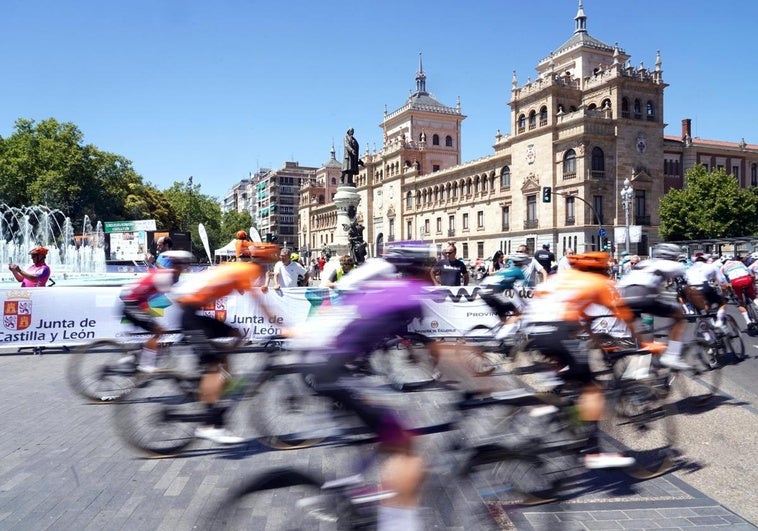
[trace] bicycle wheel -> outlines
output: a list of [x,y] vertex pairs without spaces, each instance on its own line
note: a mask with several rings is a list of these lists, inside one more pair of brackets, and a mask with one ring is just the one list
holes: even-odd
[[305,474],[291,470],[277,470],[265,474],[250,481],[232,493],[212,515],[207,523],[207,529],[224,530],[254,529],[263,531],[298,530],[342,530],[353,529],[350,500],[340,493],[321,489],[321,482]]
[[714,346],[704,341],[696,341],[682,346],[682,360],[693,369],[685,372],[676,372],[672,371],[668,373],[668,381],[672,398],[677,401],[677,409],[685,413],[694,406],[699,407],[719,393],[721,385],[721,371],[718,364],[718,355]]
[[190,445],[193,441],[196,425],[205,420],[207,414],[202,404],[196,401],[192,393],[188,391],[176,377],[170,374],[158,374],[149,377],[136,386],[131,392],[115,405],[114,419],[117,431],[123,440],[131,446],[152,456],[167,456],[175,454]]
[[734,356],[738,360],[744,360],[747,356],[740,329],[735,319],[730,315],[726,315],[724,320],[728,330],[727,334],[723,339],[726,351]]
[[431,350],[432,341],[422,335],[410,334],[394,338],[386,343],[379,349],[371,354],[371,365],[374,370],[387,378],[394,389],[402,391],[412,391],[430,385],[438,379],[437,360]]
[[676,456],[675,445],[675,432],[673,408],[667,401],[665,390],[645,382],[633,380],[621,380],[618,388],[608,393],[606,413],[605,417],[600,423],[601,431],[606,438],[604,447],[613,446],[635,459],[635,464],[626,471],[629,475],[638,479],[647,479],[661,475],[672,468]]
[[751,322],[748,326],[749,333],[754,332],[758,327],[758,308],[756,308],[754,301],[748,298],[745,302],[745,307]]
[[469,478],[477,492],[487,506],[507,504],[538,505],[555,501],[558,497],[558,491],[567,466],[566,463],[551,463],[547,456],[523,455],[496,445],[486,445],[474,449],[462,468],[461,473]]
[[69,355],[67,367],[67,379],[72,389],[83,397],[96,402],[107,402],[119,399],[135,386],[136,368],[140,347],[135,345],[126,345],[110,340],[99,340],[82,346]]
[[499,327],[492,328],[485,325],[478,325],[464,333],[463,339],[465,343],[463,355],[466,366],[475,376],[485,376],[493,373],[503,362],[500,352],[501,348],[501,342],[495,339],[494,335]]
[[283,450],[296,449],[310,447],[339,432],[335,415],[338,414],[337,407],[332,399],[315,394],[305,382],[302,374],[284,374],[271,377],[260,384],[255,397],[251,404],[252,423],[258,433],[260,442],[270,447]]

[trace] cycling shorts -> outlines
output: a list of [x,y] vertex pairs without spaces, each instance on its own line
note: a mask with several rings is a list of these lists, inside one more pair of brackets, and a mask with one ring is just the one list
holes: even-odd
[[145,310],[141,308],[139,303],[135,303],[125,302],[123,309],[123,317],[128,321],[136,326],[154,334],[157,333],[158,325],[153,316],[152,316]]
[[189,306],[184,306],[181,321],[182,329],[189,338],[195,352],[198,356],[200,365],[204,365],[221,362],[225,359],[225,353],[216,351],[208,342],[207,339],[226,338],[236,337],[236,329],[229,325],[212,317],[198,314],[196,308]]
[[530,323],[526,329],[529,336],[529,347],[540,352],[544,356],[557,360],[562,365],[569,368],[566,372],[561,372],[561,378],[567,381],[586,383],[591,383],[594,379],[589,363],[589,349],[586,342],[575,338],[582,329],[577,323],[571,322],[557,321],[559,322],[550,322]]
[[724,305],[726,301],[720,289],[713,286],[707,282],[696,286],[692,286],[702,294],[707,304],[706,308],[700,308],[698,309],[706,310],[715,305],[720,306]]
[[493,309],[498,317],[502,319],[504,317],[513,315],[518,312],[518,309],[512,300],[502,294],[488,293],[480,292],[480,296],[489,307]]
[[637,318],[642,313],[650,314],[661,317],[674,317],[682,313],[679,303],[664,299],[657,290],[638,285],[631,285],[622,288],[622,297],[627,306],[632,310]]
[[737,278],[730,282],[735,295],[741,306],[743,299],[743,293],[746,293],[749,298],[754,300],[756,297],[756,290],[753,276],[747,275],[742,277]]

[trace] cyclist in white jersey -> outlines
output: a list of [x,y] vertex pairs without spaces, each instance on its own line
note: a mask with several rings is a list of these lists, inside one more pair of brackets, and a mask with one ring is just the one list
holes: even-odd
[[723,295],[722,286],[728,282],[717,266],[712,263],[707,263],[708,257],[705,255],[695,256],[693,265],[686,270],[685,277],[690,286],[697,287],[701,292],[709,306],[718,305],[718,309],[716,317],[716,324],[722,331],[726,333],[727,329],[724,319],[726,312],[726,300]]

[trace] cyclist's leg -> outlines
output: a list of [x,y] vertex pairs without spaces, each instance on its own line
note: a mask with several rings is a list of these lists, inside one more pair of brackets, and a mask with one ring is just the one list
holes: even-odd
[[743,277],[731,281],[732,290],[738,303],[739,310],[747,325],[751,325],[751,319],[749,314],[745,305],[745,292],[748,291],[749,287],[754,285],[752,277],[748,276]]
[[182,328],[189,337],[203,371],[199,387],[199,394],[200,402],[206,404],[207,416],[206,423],[198,428],[196,435],[223,444],[233,444],[243,440],[225,432],[225,416],[227,407],[221,403],[224,385],[229,373],[229,366],[225,355],[214,350],[212,346],[208,343],[208,339],[227,337],[234,337],[238,335],[237,330],[222,322],[210,317],[198,315],[195,308],[187,306],[183,309],[182,322]]
[[156,361],[160,336],[163,331],[156,321],[145,311],[140,308],[138,304],[131,304],[127,302],[124,304],[123,313],[124,318],[136,326],[153,334],[143,345],[140,356],[138,369],[144,372],[153,372],[156,368]]

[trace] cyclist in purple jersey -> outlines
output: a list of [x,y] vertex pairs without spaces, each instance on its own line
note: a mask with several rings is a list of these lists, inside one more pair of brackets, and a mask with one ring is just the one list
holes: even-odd
[[332,398],[354,413],[379,437],[380,449],[391,454],[380,471],[384,489],[392,491],[396,494],[384,502],[380,511],[380,529],[387,527],[389,521],[395,522],[402,521],[404,529],[421,529],[418,513],[419,493],[424,476],[424,461],[415,451],[411,434],[392,409],[371,403],[362,396],[361,390],[342,380],[347,362],[369,354],[384,342],[397,336],[406,334],[412,320],[423,316],[422,298],[426,296],[424,288],[429,285],[429,268],[433,261],[431,247],[423,242],[405,241],[386,245],[381,259],[370,260],[344,277],[340,283],[341,295],[339,305],[352,317],[342,324],[334,339],[320,352],[326,359],[314,369],[309,369],[315,392]]

